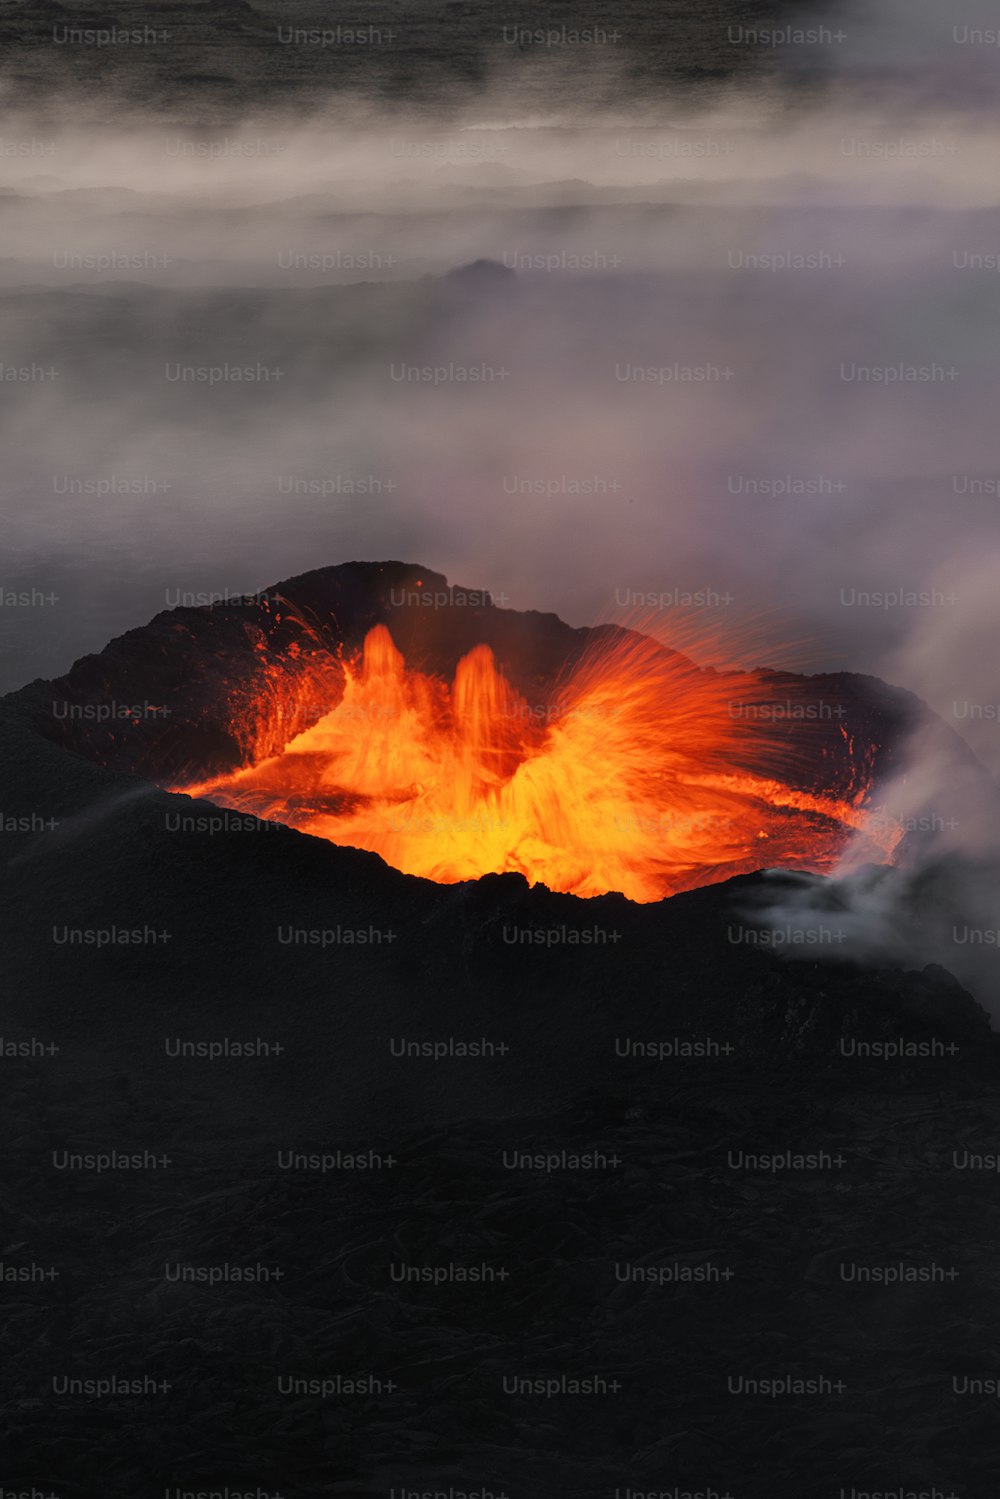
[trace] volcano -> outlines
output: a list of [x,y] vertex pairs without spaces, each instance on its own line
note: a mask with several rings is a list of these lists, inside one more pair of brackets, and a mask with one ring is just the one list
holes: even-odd
[[[932,1167],[955,1148],[992,1153],[998,1128],[997,1040],[975,998],[940,964],[844,961],[835,947],[782,952],[752,939],[762,896],[812,878],[830,891],[829,925],[837,924],[836,881],[796,873],[723,875],[742,860],[764,861],[765,839],[683,864],[676,835],[659,855],[592,861],[601,884],[635,882],[636,897],[543,888],[541,865],[459,878],[458,853],[507,862],[512,845],[462,842],[466,829],[431,826],[442,867],[420,877],[391,865],[427,857],[422,839],[371,849],[399,821],[526,807],[547,839],[552,882],[578,883],[547,802],[511,791],[568,763],[586,794],[565,804],[575,815],[626,787],[637,815],[702,818],[685,836],[703,841],[718,792],[726,818],[752,814],[803,870],[858,837],[896,865],[873,873],[896,884],[916,837],[879,817],[881,787],[902,771],[910,731],[934,722],[917,699],[868,677],[721,672],[620,627],[575,631],[551,615],[511,612],[420,567],[358,563],[312,572],[255,596],[169,610],[51,682],[37,681],[0,702],[5,1007],[0,1127],[32,1257],[67,1277],[10,1303],[23,1338],[8,1407],[13,1471],[68,1470],[93,1447],[94,1408],[36,1398],[52,1384],[52,1348],[70,1332],[81,1372],[139,1369],[173,1386],[166,1400],[136,1402],[107,1494],[130,1499],[158,1472],[182,1475],[226,1433],[223,1462],[197,1469],[214,1488],[265,1441],[258,1478],[276,1493],[470,1489],[607,1498],[631,1472],[719,1473],[717,1492],[822,1497],[842,1436],[817,1437],[812,1408],[772,1401],[735,1406],[726,1379],[809,1338],[802,1366],[845,1381],[844,1409],[860,1430],[858,1473],[939,1426],[940,1387],[989,1323],[990,1183]],[[856,1244],[887,1265],[907,1254],[961,1267],[956,1289],[906,1284],[886,1288],[884,1303],[836,1286],[836,1256]],[[630,1402],[521,1402],[497,1410],[493,1392],[526,1371],[561,1373],[592,1368]],[[349,1376],[381,1370],[395,1406],[271,1399],[275,1379]],[[509,1272],[496,1285],[387,1287],[396,1256],[418,1266],[487,1262]],[[165,1280],[163,1266],[251,1260],[282,1269],[273,1287],[203,1286]],[[998,1453],[968,1462],[981,1415],[972,1402],[937,1439],[941,1466],[982,1479]],[[876,1328],[917,1325],[933,1377],[907,1388],[905,1354],[871,1335]],[[111,1150],[161,1169],[61,1171],[53,1161],[104,1159]],[[776,1486],[767,1466],[777,1446],[818,1482]],[[677,1285],[615,1278],[621,1264],[680,1266]],[[977,771],[960,742],[939,726],[956,784]],[[908,1397],[869,1420],[887,1384]],[[718,1261],[718,1286],[680,1280]],[[785,709],[755,716],[729,712],[729,702]],[[817,1169],[768,1169],[784,1153]],[[716,1434],[727,1420],[733,1436],[721,1462]],[[664,1398],[679,1412],[664,1436]]]
[[[907,737],[933,717],[917,700],[874,679],[842,673],[808,676],[699,663],[643,630],[611,625],[573,630],[554,615],[501,609],[485,590],[457,587],[424,567],[387,561],[323,568],[247,596],[166,611],[51,683],[37,682],[6,699],[6,706],[46,738],[100,765],[231,810],[376,854],[402,872],[449,884],[493,874],[516,873],[551,890],[588,897],[617,892],[646,903],[768,866],[829,873],[850,847],[856,860],[886,865],[902,855],[912,834],[881,805],[881,787],[900,771]],[[935,724],[948,755],[968,773],[971,757],[955,734]]]

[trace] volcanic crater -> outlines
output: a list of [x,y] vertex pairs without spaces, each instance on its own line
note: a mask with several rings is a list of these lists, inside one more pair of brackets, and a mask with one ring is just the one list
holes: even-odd
[[829,873],[850,845],[857,860],[884,865],[905,857],[917,836],[881,808],[880,789],[902,770],[906,744],[916,726],[932,723],[948,754],[967,774],[972,757],[960,740],[911,695],[874,678],[845,673],[805,676],[770,670],[738,671],[697,663],[642,630],[616,625],[573,629],[554,615],[499,608],[485,590],[455,587],[434,570],[399,562],[354,562],[318,569],[251,595],[169,610],[76,663],[63,679],[32,684],[5,699],[5,707],[48,739],[99,766],[346,846],[367,849],[401,871],[449,884],[493,874],[521,873],[530,883],[582,897],[617,892],[644,903],[770,866]]

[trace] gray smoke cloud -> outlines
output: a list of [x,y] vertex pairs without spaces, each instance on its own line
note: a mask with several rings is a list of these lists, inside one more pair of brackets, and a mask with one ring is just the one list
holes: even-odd
[[[48,556],[100,564],[119,555],[117,629],[170,591],[250,589],[305,567],[354,555],[411,555],[526,606],[556,608],[578,623],[605,614],[619,596],[707,590],[723,624],[739,610],[772,616],[779,664],[798,641],[798,664],[886,672],[912,637],[952,627],[962,608],[961,573],[993,552],[1000,455],[992,418],[997,392],[987,306],[997,278],[996,135],[980,116],[885,121],[840,113],[828,102],[790,120],[741,104],[659,124],[593,116],[578,125],[477,128],[477,120],[328,123],[319,116],[284,132],[249,121],[220,138],[171,137],[138,122],[117,133],[50,137],[56,175],[8,157],[0,360],[32,378],[4,380],[9,534],[27,575]],[[73,609],[72,637],[98,647],[110,622]],[[447,275],[483,258],[512,274]]]

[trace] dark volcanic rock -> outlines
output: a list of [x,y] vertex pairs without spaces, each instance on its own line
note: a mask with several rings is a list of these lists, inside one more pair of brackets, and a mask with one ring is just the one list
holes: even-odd
[[[840,1484],[986,1493],[1000,1450],[988,1402],[951,1396],[954,1372],[991,1373],[985,1354],[1000,1338],[995,1253],[996,1172],[952,1169],[955,1150],[988,1159],[1000,1132],[997,1046],[982,1010],[943,968],[864,967],[812,953],[795,962],[744,939],[758,902],[795,877],[742,878],[641,907],[614,895],[582,902],[506,875],[446,887],[400,874],[375,857],[158,790],[155,775],[191,755],[236,760],[244,750],[210,702],[248,689],[294,644],[311,669],[387,614],[391,587],[445,581],[401,564],[356,564],[291,580],[274,599],[168,613],[76,665],[57,689],[73,702],[169,698],[175,738],[52,718],[53,684],[37,683],[0,705],[0,937],[3,959],[3,1206],[17,1202],[3,1245],[4,1267],[51,1266],[56,1278],[3,1286],[0,1325],[13,1350],[0,1390],[6,1470],[17,1483],[119,1499],[175,1487],[369,1496],[403,1488],[605,1499],[618,1488],[713,1490],[747,1499],[826,1499]],[[548,682],[587,640],[551,616],[521,616],[487,605],[430,611],[419,604],[392,614],[407,657],[442,672],[483,637],[520,681]],[[863,678],[841,684],[878,724],[887,754],[914,701]],[[103,1401],[52,1392],[59,1375],[152,1379],[168,1389]],[[730,1377],[827,1379],[829,1396],[734,1396]],[[843,1266],[953,1269],[951,1281],[848,1284]],[[599,1394],[538,1399],[518,1380],[598,1378]],[[323,1397],[282,1381],[365,1376],[384,1382],[366,1392]],[[486,1266],[497,1278],[398,1283],[396,1269]],[[68,1164],[112,1150],[152,1166],[105,1170]],[[212,1284],[180,1269],[266,1270]],[[453,1042],[490,1043],[479,1055],[451,1055]]]
[[[56,1267],[55,1282],[5,1287],[0,1319],[17,1353],[1,1391],[8,1472],[53,1471],[67,1494],[90,1495],[96,1429],[115,1441],[99,1492],[120,1499],[177,1482],[216,1488],[231,1475],[274,1492],[382,1493],[411,1485],[604,1499],[630,1475],[709,1474],[717,1490],[757,1499],[821,1499],[849,1431],[848,1479],[879,1472],[887,1444],[909,1455],[897,1472],[981,1484],[1000,1453],[974,1402],[959,1402],[951,1426],[937,1420],[943,1385],[995,1336],[994,1180],[947,1170],[951,1150],[990,1151],[1000,1130],[995,1045],[982,1012],[944,971],[874,971],[823,961],[790,962],[726,939],[756,889],[748,878],[647,906],[553,895],[511,874],[445,888],[398,874],[375,857],[281,829],[183,831],[170,819],[207,808],[88,762],[0,715],[0,763],[7,818],[56,818],[56,829],[3,834],[4,1041],[60,1049],[3,1061],[4,1184],[19,1208],[4,1245],[5,1262]],[[821,1376],[844,1384],[835,1422],[817,1421],[814,1399],[742,1400],[727,1393],[732,1374]],[[106,1403],[51,1396],[55,1352],[70,1375],[165,1380],[167,1393]],[[957,1266],[955,1285],[845,1286],[841,1263]],[[275,1394],[279,1380],[351,1377],[367,1371],[394,1388],[352,1398]],[[537,1376],[599,1377],[609,1388],[598,1397],[544,1400],[505,1392]],[[377,929],[395,940],[362,946],[279,943],[278,925],[307,930]],[[486,1266],[503,1280],[394,1285],[392,1267]],[[60,1154],[115,1151],[169,1162],[147,1170],[59,1170]],[[447,1043],[457,1037],[507,1048],[479,1058],[394,1057],[392,1042]],[[65,931],[114,927],[154,933],[138,946],[67,946]],[[177,1279],[179,1267],[231,1266],[282,1276],[214,1285]],[[893,1061],[845,1055],[844,1040],[900,1044],[925,1048]],[[246,1057],[178,1056],[178,1044],[224,1042],[251,1043]],[[553,947],[506,942],[505,930],[560,933]],[[802,1170],[743,1163],[809,1152]],[[573,948],[566,933],[603,931],[607,942]],[[349,1155],[368,1169],[308,1165]]]

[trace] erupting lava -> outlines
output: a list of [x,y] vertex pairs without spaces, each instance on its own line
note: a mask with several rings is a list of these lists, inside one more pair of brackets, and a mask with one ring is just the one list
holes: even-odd
[[525,702],[499,671],[490,648],[479,645],[459,661],[452,684],[407,667],[384,624],[369,631],[360,658],[346,664],[346,686],[339,703],[271,759],[210,781],[174,788],[344,844],[373,851],[404,872],[448,883],[514,870],[554,890],[589,896],[616,891],[643,903],[771,864],[823,872],[833,866],[853,830],[867,836],[872,861],[888,861],[901,833],[862,807],[870,781],[860,767],[848,800],[788,785],[789,743],[761,727],[769,691],[755,675],[740,679],[741,704],[734,708],[733,677],[702,669],[639,633],[613,630],[585,655],[555,696],[538,705]]

